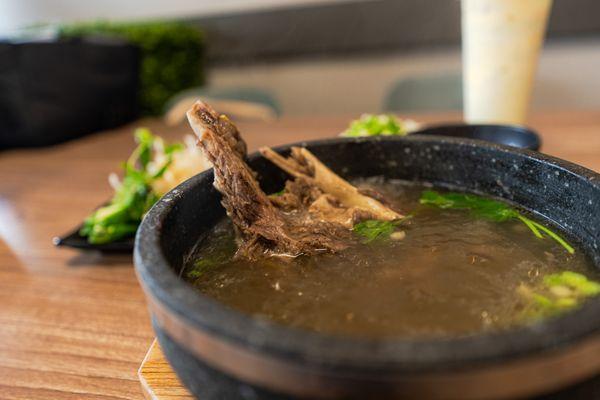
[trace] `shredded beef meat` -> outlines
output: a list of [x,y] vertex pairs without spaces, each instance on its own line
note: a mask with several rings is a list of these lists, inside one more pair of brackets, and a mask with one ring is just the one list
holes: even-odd
[[214,167],[214,186],[223,196],[222,203],[242,239],[236,257],[255,259],[266,256],[295,257],[304,254],[310,255],[325,252],[338,252],[346,248],[354,240],[351,232],[341,224],[313,218],[303,209],[313,201],[318,189],[301,180],[288,183],[285,197],[290,201],[276,208],[277,200],[269,198],[260,188],[253,172],[244,161],[246,146],[234,124],[225,116],[219,114],[206,103],[198,102],[187,113],[190,124],[198,138],[198,144]]

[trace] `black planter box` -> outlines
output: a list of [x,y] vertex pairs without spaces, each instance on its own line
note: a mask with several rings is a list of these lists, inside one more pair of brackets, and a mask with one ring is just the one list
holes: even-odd
[[61,142],[97,131],[116,127],[137,117],[138,109],[138,79],[139,59],[137,47],[122,41],[90,38],[61,41],[0,42],[0,148],[42,146]]

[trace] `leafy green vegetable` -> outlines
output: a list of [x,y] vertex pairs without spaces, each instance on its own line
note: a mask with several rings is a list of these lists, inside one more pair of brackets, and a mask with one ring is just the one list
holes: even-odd
[[525,316],[537,318],[553,316],[578,306],[587,298],[600,295],[600,283],[591,280],[581,274],[571,271],[565,271],[548,275],[544,277],[540,287],[534,290],[526,286],[520,286],[519,291],[522,295],[530,300],[530,303],[526,309]]
[[271,196],[279,197],[280,196],[284,194],[286,189],[284,188],[280,190],[280,191],[272,193]]
[[362,242],[366,244],[379,240],[386,239],[395,231],[398,226],[411,217],[410,215],[401,219],[393,221],[371,220],[366,220],[354,225],[353,232],[362,238]]
[[152,181],[161,177],[171,163],[171,155],[178,147],[173,147],[167,158],[166,162],[154,173],[148,172],[148,166],[152,158],[153,147],[156,138],[147,128],[140,128],[135,131],[135,139],[138,145],[124,165],[124,176],[122,181],[108,205],[100,208],[85,219],[80,235],[87,237],[89,243],[96,244],[102,244],[112,242],[135,233],[140,222],[145,214],[159,198],[159,195],[153,192],[151,186]]
[[169,155],[177,152],[182,151],[185,149],[185,145],[182,143],[176,142],[178,143],[172,143],[165,146],[164,150],[165,154]]
[[367,220],[356,224],[353,228],[353,232],[357,234],[363,238],[363,243],[369,243],[381,238],[390,237],[388,236],[395,231],[395,225],[390,221],[371,220]]
[[423,192],[419,202],[423,204],[433,205],[443,209],[463,209],[470,210],[474,216],[487,219],[498,222],[502,222],[516,217],[520,214],[517,211],[505,204],[494,200],[470,194],[456,193],[447,193],[443,194],[431,190]]
[[141,57],[140,68],[140,104],[142,113],[148,115],[158,115],[163,112],[163,108],[168,99],[182,90],[201,85],[204,81],[203,69],[205,50],[205,41],[203,33],[194,26],[178,22],[118,22],[96,21],[60,26],[59,35],[64,38],[79,37],[90,35],[109,35],[121,37],[134,44],[139,48]]
[[571,271],[564,271],[560,273],[548,275],[544,277],[543,283],[549,288],[565,287],[569,289],[572,294],[576,297],[586,297],[600,295],[600,283],[590,280],[584,275]]
[[469,194],[451,192],[442,194],[435,191],[429,190],[423,192],[420,201],[421,204],[430,205],[445,209],[460,209],[469,210],[475,217],[482,218],[497,222],[501,222],[516,218],[526,225],[534,234],[538,238],[543,239],[545,234],[563,247],[571,254],[575,252],[574,248],[569,244],[560,236],[543,225],[532,220],[524,216],[519,212],[513,208],[501,202],[475,195]]
[[538,238],[543,238],[543,235],[538,231],[540,230],[547,234],[551,238],[565,248],[570,254],[574,254],[575,252],[574,248],[560,236],[546,227],[522,215],[518,215],[518,219],[525,223],[534,233]]
[[408,132],[402,121],[393,115],[389,114],[382,114],[378,115],[370,114],[363,114],[359,119],[352,121],[349,127],[342,134],[342,136],[353,137],[365,136],[390,135],[398,135],[402,136],[407,134]]

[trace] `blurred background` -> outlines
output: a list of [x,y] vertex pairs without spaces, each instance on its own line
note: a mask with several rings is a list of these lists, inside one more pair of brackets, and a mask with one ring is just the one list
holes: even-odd
[[[0,110],[0,148],[2,133],[20,131],[21,141],[3,139],[5,147],[33,144],[39,131],[69,131],[73,135],[113,127],[143,115],[165,115],[168,123],[177,124],[190,99],[202,95],[218,103],[218,108],[242,118],[267,120],[279,117],[330,114],[356,115],[365,112],[397,111],[401,112],[459,111],[461,107],[460,2],[456,0],[234,0],[108,1],[90,3],[73,0],[6,0],[0,3]],[[596,0],[555,0],[534,91],[532,109],[590,109],[600,107],[600,17],[600,3]],[[66,139],[59,134],[45,132],[41,145]],[[68,120],[74,109],[86,117],[86,122]],[[61,43],[62,48],[40,48],[40,42]],[[48,71],[72,70],[47,76],[50,83],[42,82]],[[59,81],[60,93],[51,93],[54,89]]]

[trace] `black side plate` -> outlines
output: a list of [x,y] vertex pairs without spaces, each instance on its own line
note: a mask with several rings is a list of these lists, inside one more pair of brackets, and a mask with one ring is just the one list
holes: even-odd
[[82,237],[79,233],[81,226],[71,232],[59,237],[54,237],[53,240],[54,245],[59,246],[63,246],[75,248],[83,250],[93,250],[108,253],[132,253],[133,251],[135,236],[127,237],[110,243],[102,244],[92,244],[88,242],[86,237]]
[[541,140],[538,134],[534,131],[523,126],[515,125],[500,125],[456,124],[438,125],[430,126],[418,131],[412,132],[413,134],[432,135],[477,139],[518,148],[523,148],[538,151],[541,146]]

